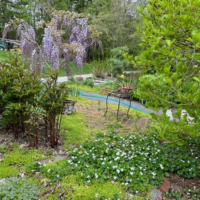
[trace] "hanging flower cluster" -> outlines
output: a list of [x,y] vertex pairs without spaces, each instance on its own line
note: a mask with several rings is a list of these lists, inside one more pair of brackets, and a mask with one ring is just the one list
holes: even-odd
[[33,72],[39,69],[43,72],[45,71],[45,66],[47,65],[51,67],[55,70],[58,70],[60,65],[60,59],[63,58],[65,68],[67,75],[70,75],[69,60],[73,60],[74,65],[76,66],[77,70],[81,70],[82,65],[83,61],[86,56],[87,41],[88,31],[88,18],[82,15],[73,12],[63,11],[52,11],[53,18],[47,25],[44,31],[44,34],[41,47],[36,43],[36,35],[34,29],[26,22],[15,18],[16,22],[11,21],[10,25],[6,25],[3,35],[5,37],[7,33],[12,27],[16,28],[19,38],[20,36],[21,43],[20,47],[22,54],[22,58],[28,62],[30,62],[30,68]]

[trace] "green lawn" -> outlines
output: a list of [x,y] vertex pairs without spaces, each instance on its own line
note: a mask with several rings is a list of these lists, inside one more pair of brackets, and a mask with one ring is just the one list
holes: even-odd
[[[88,74],[92,73],[92,67],[93,69],[92,65],[88,64],[85,64],[85,62],[82,66],[82,71],[79,72],[79,70],[78,72],[74,66],[73,62],[71,62],[70,61],[69,66],[71,70],[72,75],[83,74]],[[59,74],[59,76],[66,76],[65,70],[64,67],[61,66]]]
[[8,52],[6,51],[0,50],[0,60],[1,58],[6,59],[8,56]]

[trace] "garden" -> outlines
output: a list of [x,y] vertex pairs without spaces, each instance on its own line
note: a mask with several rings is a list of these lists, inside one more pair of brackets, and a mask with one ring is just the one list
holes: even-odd
[[[56,200],[60,199],[81,200],[95,199],[100,200],[191,200],[200,200],[200,135],[199,122],[200,90],[199,86],[200,56],[200,2],[185,0],[174,1],[154,0],[130,3],[121,0],[126,7],[126,11],[114,0],[100,2],[99,0],[61,2],[35,2],[38,8],[32,16],[33,11],[29,12],[32,7],[27,3],[27,10],[20,13],[5,23],[1,22],[2,40],[7,42],[7,50],[0,50],[0,200]],[[8,44],[10,37],[15,37],[18,46]],[[114,26],[117,15],[119,27]],[[126,19],[123,14],[128,15]]]

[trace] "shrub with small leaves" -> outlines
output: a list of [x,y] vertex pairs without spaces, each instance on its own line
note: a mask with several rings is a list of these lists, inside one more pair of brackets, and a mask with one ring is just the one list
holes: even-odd
[[15,199],[22,200],[38,200],[39,190],[36,184],[31,184],[24,178],[19,178],[13,177],[15,178],[9,178],[0,188],[0,199],[5,200],[17,200]]

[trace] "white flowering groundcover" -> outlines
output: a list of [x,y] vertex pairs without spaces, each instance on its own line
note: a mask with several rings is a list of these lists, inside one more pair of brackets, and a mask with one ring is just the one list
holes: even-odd
[[144,192],[149,185],[159,186],[164,175],[167,176],[169,171],[175,172],[184,177],[189,178],[194,178],[200,175],[200,170],[198,164],[200,160],[197,156],[198,150],[198,141],[191,140],[190,143],[191,147],[189,151],[184,150],[179,147],[172,147],[165,145],[161,145],[159,141],[155,139],[156,136],[135,135],[119,136],[112,133],[108,135],[101,133],[99,133],[94,141],[89,142],[69,152],[69,159],[61,162],[59,166],[50,168],[36,163],[33,165],[28,167],[28,170],[35,169],[53,181],[61,180],[65,175],[80,173],[83,181],[87,184],[92,184],[93,181],[97,181],[101,183],[107,180],[114,182],[119,182],[128,188],[130,192],[137,194]]

